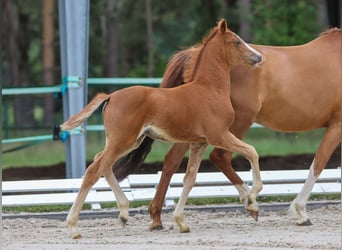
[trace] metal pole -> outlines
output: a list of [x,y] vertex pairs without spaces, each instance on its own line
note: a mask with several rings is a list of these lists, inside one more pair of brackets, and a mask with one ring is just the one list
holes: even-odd
[[[75,0],[71,1],[65,0],[59,0],[58,4],[59,10],[60,51],[61,55],[62,77],[65,88],[63,92],[63,106],[64,120],[68,119],[74,114],[82,110],[86,103],[87,93],[88,52],[89,0]],[[84,174],[86,166],[86,137],[85,132],[80,134],[71,134],[66,141],[66,178],[79,178]]]

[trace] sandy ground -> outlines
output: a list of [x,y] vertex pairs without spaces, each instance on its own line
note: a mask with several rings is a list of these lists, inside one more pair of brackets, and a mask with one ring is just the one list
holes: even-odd
[[2,249],[89,249],[162,249],[197,249],[234,249],[238,250],[247,249],[341,249],[341,205],[328,205],[308,212],[314,225],[305,227],[295,226],[296,219],[288,216],[286,210],[268,212],[261,210],[258,223],[254,221],[246,214],[238,211],[228,212],[218,212],[186,211],[186,219],[190,226],[191,233],[181,234],[172,219],[172,213],[163,213],[164,230],[149,232],[148,225],[150,221],[148,214],[137,214],[131,217],[126,227],[122,228],[116,218],[87,219],[81,220],[79,224],[83,238],[76,240],[70,239],[64,221],[49,219],[39,219],[35,218],[23,219],[3,219]]

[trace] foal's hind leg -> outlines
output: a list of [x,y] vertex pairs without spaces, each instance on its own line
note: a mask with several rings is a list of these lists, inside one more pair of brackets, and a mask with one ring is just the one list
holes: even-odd
[[115,177],[113,172],[111,168],[106,168],[105,171],[105,177],[113,192],[115,196],[117,201],[117,205],[120,211],[119,217],[121,222],[124,227],[128,219],[129,213],[128,211],[129,207],[129,202],[127,198],[124,193],[123,193],[119,184]]
[[233,134],[227,131],[219,139],[211,140],[208,143],[214,146],[220,148],[233,152],[237,152],[245,156],[250,163],[252,169],[253,175],[253,184],[251,189],[248,195],[247,202],[247,206],[246,208],[251,214],[256,221],[258,217],[258,213],[259,209],[256,201],[256,197],[258,193],[262,190],[262,183],[261,179],[258,159],[258,155],[254,147],[236,138]]
[[79,214],[82,207],[89,191],[93,185],[97,182],[101,175],[101,169],[104,164],[101,160],[102,159],[98,159],[92,163],[87,169],[84,177],[78,194],[69,212],[66,220],[69,227],[71,231],[71,235],[73,239],[76,239],[81,237],[77,224],[78,224]]
[[184,207],[186,203],[187,198],[191,190],[195,183],[196,177],[200,164],[202,158],[206,148],[208,144],[204,143],[197,143],[195,144],[191,144],[190,147],[191,150],[186,172],[183,182],[183,188],[181,196],[174,212],[174,218],[179,227],[181,233],[190,232],[189,226],[185,223],[184,218]]
[[77,224],[78,224],[79,214],[82,207],[89,191],[95,183],[99,180],[100,176],[104,174],[106,169],[110,170],[113,163],[119,156],[111,153],[113,152],[108,152],[107,148],[100,154],[98,154],[95,160],[87,169],[84,177],[78,194],[75,201],[72,206],[67,217],[67,224],[71,231],[71,235],[74,240],[81,237]]
[[332,126],[328,127],[326,132],[324,136],[313,161],[310,167],[309,174],[302,189],[295,199],[292,203],[289,212],[298,216],[297,224],[302,226],[311,225],[312,224],[307,214],[306,205],[313,187],[320,174],[325,167],[329,158],[340,141],[341,135],[341,129],[338,123]]

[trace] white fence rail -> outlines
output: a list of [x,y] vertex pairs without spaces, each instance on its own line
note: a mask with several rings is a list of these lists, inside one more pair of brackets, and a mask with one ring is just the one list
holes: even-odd
[[[50,180],[10,181],[6,181],[2,183],[2,204],[4,207],[13,206],[56,205],[61,205],[72,204],[74,201],[82,181],[82,179],[53,179]],[[280,171],[261,171],[261,175],[264,185],[263,189],[260,194],[262,196],[276,196],[297,194],[301,189],[305,180],[308,175],[308,170],[298,170],[290,171],[282,170]],[[196,183],[188,198],[229,197],[235,197],[239,195],[236,190],[223,174],[214,172],[216,173],[198,173]],[[134,201],[151,200],[154,196],[161,175],[160,171],[158,174],[131,175],[119,184],[130,201]],[[341,168],[335,169],[325,169],[312,190],[313,194],[341,193]],[[101,178],[94,186],[88,195],[86,202],[92,204],[93,209],[100,208],[99,204],[111,202],[115,201],[115,197],[105,179]],[[172,178],[166,199],[171,200],[179,198],[181,193],[184,174],[175,174]],[[237,172],[249,186],[252,182],[252,172]]]

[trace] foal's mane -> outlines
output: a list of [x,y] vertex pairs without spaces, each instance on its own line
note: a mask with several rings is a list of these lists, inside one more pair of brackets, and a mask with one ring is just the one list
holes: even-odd
[[334,27],[336,28],[331,28],[320,33],[319,37],[320,37],[332,34],[333,33],[339,32],[340,34],[341,30],[341,29]]
[[193,81],[198,69],[199,63],[203,54],[203,52],[206,46],[211,39],[216,35],[218,31],[218,27],[213,27],[208,36],[203,37],[201,43],[194,46],[191,48],[195,48],[202,47],[198,50],[192,50],[196,52],[192,54],[188,64],[187,65],[184,69],[183,76],[184,83],[190,82]]

